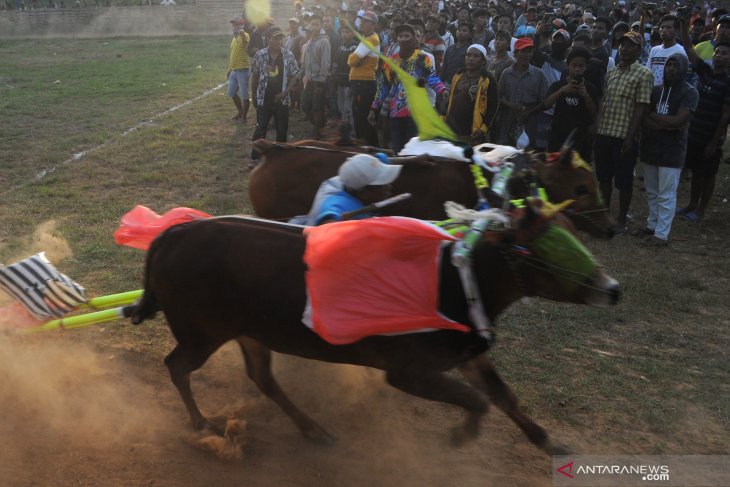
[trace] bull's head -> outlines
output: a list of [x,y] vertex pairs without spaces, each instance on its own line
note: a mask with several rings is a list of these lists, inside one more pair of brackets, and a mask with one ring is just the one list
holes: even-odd
[[[570,231],[570,225],[562,225],[558,216],[554,219],[546,217],[536,203],[528,202],[525,207],[515,211],[507,228],[499,231],[487,231],[473,253],[474,274],[485,279],[493,279],[487,275],[496,273],[493,264],[495,251],[499,252],[514,283],[513,288],[518,295],[537,296],[552,300],[600,306],[611,306],[617,304],[620,294],[619,283],[604,273],[586,248]],[[495,289],[494,283],[485,283],[487,288]]]
[[614,234],[615,223],[610,219],[609,212],[601,198],[599,189],[595,175],[590,165],[583,160],[578,152],[566,145],[561,152],[542,157],[534,156],[532,167],[541,183],[545,188],[551,201],[559,201],[574,200],[573,204],[563,212],[572,219],[577,228],[597,237],[604,238],[611,238]]

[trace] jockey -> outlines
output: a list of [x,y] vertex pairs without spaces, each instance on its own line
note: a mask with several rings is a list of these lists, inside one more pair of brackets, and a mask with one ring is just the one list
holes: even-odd
[[[389,196],[390,184],[397,178],[400,173],[402,166],[385,164],[375,157],[364,154],[358,154],[347,159],[339,168],[338,175],[323,182],[316,195],[306,223],[313,226],[340,220],[343,214],[360,209],[370,204],[383,200]],[[352,218],[357,219],[371,217],[370,213],[362,213]]]

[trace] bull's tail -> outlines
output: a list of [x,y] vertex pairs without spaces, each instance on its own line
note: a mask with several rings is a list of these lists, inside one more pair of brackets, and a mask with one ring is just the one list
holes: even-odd
[[133,324],[137,325],[141,323],[146,319],[155,317],[156,313],[160,310],[159,304],[154,293],[150,275],[152,270],[152,264],[157,253],[170,228],[155,239],[148,250],[146,257],[144,281],[144,292],[141,300],[125,313],[130,317]]

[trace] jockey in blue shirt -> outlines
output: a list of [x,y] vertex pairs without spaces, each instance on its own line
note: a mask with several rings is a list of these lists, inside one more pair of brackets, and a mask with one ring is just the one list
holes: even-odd
[[[341,220],[343,214],[351,212],[373,203],[386,199],[390,193],[390,184],[397,178],[400,173],[402,166],[385,164],[375,157],[364,154],[358,154],[347,159],[339,168],[338,175],[325,181],[320,187],[309,215],[309,225],[318,225]],[[367,212],[352,217],[356,220],[373,216]]]

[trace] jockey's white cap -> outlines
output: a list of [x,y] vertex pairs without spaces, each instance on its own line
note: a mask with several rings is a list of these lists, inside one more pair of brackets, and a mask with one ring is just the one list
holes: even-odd
[[347,159],[339,168],[338,175],[344,186],[351,189],[358,190],[370,185],[384,185],[392,183],[398,176],[402,167],[401,165],[391,165],[383,163],[375,157],[365,154],[358,154]]

